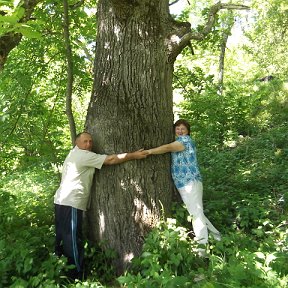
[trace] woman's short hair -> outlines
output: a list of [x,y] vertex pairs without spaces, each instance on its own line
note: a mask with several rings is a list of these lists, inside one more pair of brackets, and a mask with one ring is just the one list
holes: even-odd
[[173,126],[174,130],[175,133],[175,128],[181,125],[181,124],[185,126],[187,128],[188,132],[189,135],[190,133],[190,124],[188,123],[189,122],[183,119],[180,119],[176,121]]

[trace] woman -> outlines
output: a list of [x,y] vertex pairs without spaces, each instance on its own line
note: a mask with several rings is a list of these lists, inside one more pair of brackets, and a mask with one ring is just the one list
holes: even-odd
[[[149,154],[163,154],[168,152],[172,152],[172,162],[171,167],[172,177],[175,185],[180,194],[182,199],[186,206],[189,213],[192,217],[192,224],[195,236],[195,240],[200,244],[206,244],[208,241],[208,229],[217,241],[221,239],[220,233],[211,223],[204,214],[203,209],[202,197],[203,193],[203,188],[201,175],[199,171],[196,154],[196,150],[195,145],[190,136],[190,125],[186,120],[180,119],[174,123],[174,131],[176,135],[176,141],[171,143],[147,150]],[[199,250],[199,255],[201,254]]]

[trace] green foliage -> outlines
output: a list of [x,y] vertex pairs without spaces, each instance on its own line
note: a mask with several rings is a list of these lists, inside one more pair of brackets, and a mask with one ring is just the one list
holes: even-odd
[[109,283],[113,282],[116,276],[116,272],[113,263],[117,256],[115,251],[111,249],[104,248],[106,243],[93,243],[87,242],[85,246],[85,268],[89,276],[89,281],[99,281],[103,283]]
[[42,34],[38,31],[39,25],[38,21],[34,19],[34,21],[27,21],[26,23],[22,23],[21,19],[25,16],[25,9],[21,5],[23,4],[22,1],[2,1],[0,3],[1,4],[0,27],[0,36],[12,32],[16,33],[20,33],[24,36],[31,38],[40,38]]
[[251,2],[254,10],[254,14],[249,29],[246,30],[245,34],[250,41],[244,45],[244,49],[252,56],[255,62],[257,62],[259,68],[261,69],[262,75],[273,75],[283,80],[287,79],[286,77],[288,69],[287,62],[282,60],[287,58],[287,41],[288,37],[286,20],[288,12],[287,5],[287,1],[283,0],[275,0],[267,1],[264,6],[262,1],[255,0]]
[[287,88],[285,82],[278,80],[274,80],[269,83],[263,83],[256,81],[248,83],[243,83],[227,82],[224,94],[220,96],[217,91],[218,87],[213,82],[213,76],[204,76],[205,72],[200,67],[196,67],[192,70],[179,65],[175,72],[175,82],[174,87],[183,91],[184,101],[179,104],[181,111],[181,116],[189,120],[192,125],[193,134],[199,145],[221,147],[224,145],[231,145],[241,137],[257,135],[261,131],[266,131],[270,128],[275,126],[284,125],[288,122]]
[[[134,259],[132,263],[132,268],[117,280],[125,287],[268,287],[285,287],[287,279],[287,269],[284,263],[287,261],[287,255],[285,251],[285,245],[278,245],[276,251],[272,245],[275,235],[271,237],[272,233],[265,231],[260,238],[256,239],[251,235],[250,236],[240,231],[227,231],[221,242],[213,242],[212,239],[209,246],[210,254],[209,259],[199,258],[194,250],[196,245],[188,236],[187,229],[176,225],[176,221],[169,219],[166,223],[162,223],[157,229],[151,232],[145,242],[142,255],[138,258]],[[277,233],[276,239],[283,239],[283,233],[278,234],[279,228],[272,231]]]
[[[0,160],[1,171],[11,171],[17,167],[37,164],[42,166],[44,162],[50,169],[50,163],[57,166],[62,162],[67,150],[71,147],[70,135],[67,118],[65,114],[66,64],[65,52],[63,43],[62,12],[62,4],[58,5],[56,1],[52,3],[41,3],[34,12],[44,36],[40,39],[25,39],[10,53],[4,69],[0,75],[0,126],[1,142],[0,149],[3,156]],[[95,38],[94,19],[93,15],[88,15],[85,8],[91,8],[92,3],[86,1],[85,5],[71,11],[71,40],[73,44],[73,70],[74,74],[73,109],[76,120],[77,131],[83,130],[87,104],[92,84],[92,65],[93,61],[89,58],[93,48],[91,44]]]
[[[0,182],[0,280],[0,287],[60,287],[70,287],[69,281],[66,278],[66,271],[72,267],[67,265],[67,261],[65,257],[58,258],[53,254],[54,250],[54,215],[53,196],[58,185],[58,178],[56,174],[50,170],[44,169],[33,169],[25,171],[20,170],[13,174],[8,176]],[[105,287],[98,281],[111,282],[115,277],[112,262],[115,257],[115,252],[87,243],[85,247],[87,262],[86,270],[89,281],[77,282],[76,287]],[[75,287],[73,282],[72,287]]]
[[155,230],[150,233],[145,242],[142,255],[132,261],[131,271],[118,278],[118,281],[126,287],[191,287],[191,280],[195,275],[195,271],[204,264],[204,260],[196,257],[192,250],[197,248],[196,247],[188,236],[188,232],[185,228],[176,226],[176,221],[172,219],[168,219],[168,221],[160,224]]
[[[1,249],[0,256],[1,261],[0,270],[2,276],[0,284],[6,287],[43,287],[54,284],[60,279],[60,272],[65,268],[65,259],[58,259],[52,255],[51,248],[53,244],[52,236],[53,232],[51,225],[52,219],[52,205],[47,205],[47,192],[54,188],[51,173],[49,182],[49,174],[46,170],[41,174],[38,169],[24,174],[17,174],[17,178],[13,175],[6,177],[5,181],[1,181],[0,197],[1,201],[0,224],[1,229],[0,240]],[[51,191],[49,194],[51,199]]]
[[[288,237],[287,217],[288,209],[287,179],[288,143],[287,119],[288,115],[287,65],[285,61],[287,37],[285,19],[287,8],[282,0],[265,1],[253,1],[252,6],[257,9],[259,21],[253,22],[254,30],[246,31],[251,43],[245,45],[249,65],[244,61],[239,47],[226,54],[226,67],[223,96],[218,94],[217,73],[209,68],[217,63],[220,41],[227,15],[219,15],[214,33],[198,44],[192,43],[196,55],[191,55],[191,50],[185,48],[180,60],[176,63],[174,88],[184,96],[181,115],[192,123],[192,134],[198,146],[198,158],[204,181],[204,212],[223,235],[222,241],[216,243],[212,238],[206,248],[210,258],[199,258],[195,252],[197,245],[192,239],[191,218],[182,203],[176,203],[172,210],[172,218],[162,222],[147,236],[141,256],[133,259],[130,269],[113,283],[116,277],[113,267],[116,252],[104,249],[102,245],[85,243],[87,280],[69,283],[64,274],[69,268],[65,258],[56,258],[53,254],[54,233],[53,214],[53,195],[60,180],[52,168],[61,163],[70,145],[65,109],[66,62],[62,34],[62,6],[56,1],[41,2],[35,11],[36,21],[28,24],[32,30],[42,31],[44,37],[22,42],[10,55],[4,70],[1,74],[0,89],[1,178],[0,183],[0,287],[105,287],[100,283],[106,283],[110,287],[219,287],[286,287],[288,280]],[[74,55],[74,111],[78,130],[83,129],[88,97],[92,84],[92,62],[89,53],[93,48],[95,33],[94,16],[86,12],[95,5],[89,2],[71,11],[71,37]],[[11,14],[0,17],[0,34],[20,27],[18,21],[23,10],[9,6],[13,2],[2,0]],[[193,21],[210,2],[191,4],[178,19],[192,21],[199,30],[204,21]],[[268,83],[256,81],[269,73],[278,76]],[[208,10],[204,9],[204,19]]]

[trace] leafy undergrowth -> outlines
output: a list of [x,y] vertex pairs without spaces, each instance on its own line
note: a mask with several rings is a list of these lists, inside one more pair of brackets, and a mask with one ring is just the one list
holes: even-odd
[[219,243],[211,238],[207,248],[208,258],[199,258],[195,252],[196,247],[191,235],[191,223],[186,210],[182,205],[176,204],[173,210],[174,219],[161,223],[148,237],[143,248],[143,253],[139,258],[134,259],[132,269],[118,279],[124,287],[212,287],[287,287],[288,279],[288,243],[288,224],[287,220],[288,204],[288,187],[287,183],[288,175],[287,163],[288,159],[288,132],[284,125],[252,138],[241,138],[232,148],[226,147],[221,150],[201,149],[199,157],[204,178],[204,202],[205,214],[222,233],[222,239]]
[[287,221],[288,203],[287,185],[288,173],[287,165],[288,157],[288,133],[285,127],[280,127],[253,139],[241,139],[234,148],[224,148],[220,151],[213,151],[202,149],[198,151],[204,180],[204,200],[205,214],[222,233],[222,239],[219,243],[211,238],[206,248],[209,258],[199,258],[195,252],[196,245],[191,236],[191,224],[186,209],[178,202],[173,209],[173,218],[161,222],[147,237],[140,257],[134,259],[130,269],[117,279],[111,264],[115,254],[111,251],[104,250],[86,243],[86,252],[87,280],[69,284],[64,272],[68,269],[65,258],[56,258],[53,254],[54,237],[53,212],[53,197],[58,181],[58,176],[53,172],[46,169],[29,169],[15,172],[2,178],[0,184],[0,287],[157,287],[256,287],[287,287],[288,279],[288,238],[288,225]]

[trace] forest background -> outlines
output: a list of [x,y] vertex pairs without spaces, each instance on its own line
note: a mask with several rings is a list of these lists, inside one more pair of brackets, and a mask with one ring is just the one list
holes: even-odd
[[[63,275],[67,267],[64,258],[58,259],[53,255],[54,232],[53,213],[53,196],[59,184],[60,175],[59,169],[71,145],[70,129],[66,114],[67,74],[67,53],[63,31],[63,2],[47,1],[39,3],[32,15],[37,19],[24,24],[18,22],[23,12],[20,6],[21,2],[1,1],[1,9],[9,14],[10,18],[0,15],[0,37],[10,31],[18,31],[25,36],[16,48],[11,51],[0,76],[0,133],[1,137],[0,196],[0,287],[222,287],[287,287],[287,226],[288,176],[287,159],[288,81],[287,77],[288,9],[286,1],[276,0],[262,1],[252,0],[244,3],[251,9],[243,11],[221,11],[211,33],[201,42],[193,43],[182,52],[175,64],[173,91],[175,99],[175,118],[183,117],[192,124],[192,135],[197,144],[199,162],[204,181],[204,205],[206,214],[223,234],[223,240],[219,243],[212,240],[208,248],[210,255],[208,260],[199,258],[192,251],[195,244],[191,239],[191,221],[181,201],[175,201],[171,218],[165,219],[147,236],[141,256],[134,259],[129,270],[119,277],[114,271],[113,260],[117,256],[114,251],[102,248],[101,243],[86,243],[87,267],[87,279],[70,285]],[[83,129],[92,87],[95,31],[95,3],[87,1],[79,6],[70,2],[70,36],[74,67],[73,100],[73,113],[77,132]],[[184,5],[175,18],[188,21],[197,28],[202,26],[213,1],[181,1]]]

